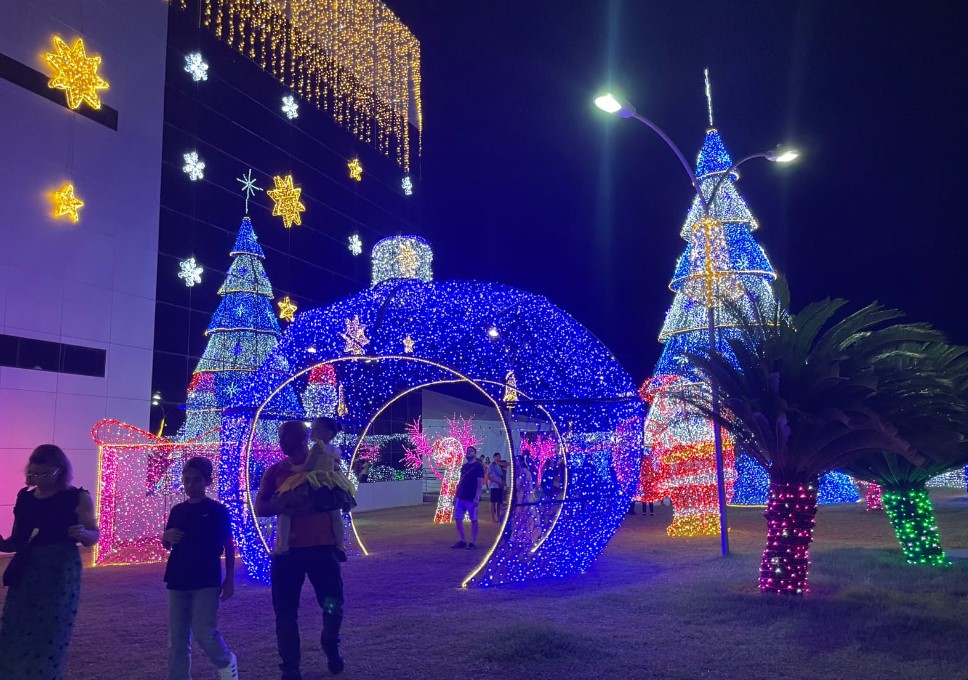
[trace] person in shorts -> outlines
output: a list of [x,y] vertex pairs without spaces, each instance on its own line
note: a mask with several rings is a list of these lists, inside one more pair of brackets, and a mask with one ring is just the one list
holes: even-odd
[[487,467],[487,483],[490,495],[491,513],[492,522],[498,523],[501,515],[501,507],[504,497],[504,491],[506,487],[506,468],[502,465],[501,454],[496,452],[493,456],[493,462]]
[[[465,453],[465,461],[461,468],[460,476],[455,493],[454,517],[459,539],[451,548],[465,548],[472,549],[476,548],[476,540],[478,532],[478,512],[480,497],[483,486],[485,474],[484,466],[477,460],[477,450],[473,447],[468,447]],[[469,517],[471,524],[471,540],[467,543],[463,525],[463,521],[465,514]]]

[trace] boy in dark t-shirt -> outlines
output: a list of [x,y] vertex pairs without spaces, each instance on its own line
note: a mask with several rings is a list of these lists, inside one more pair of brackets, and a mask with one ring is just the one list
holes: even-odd
[[[212,482],[212,462],[205,458],[197,457],[187,460],[183,467],[182,480],[188,500],[172,507],[162,539],[164,547],[171,550],[164,575],[169,595],[169,680],[189,680],[191,676],[191,647],[193,634],[208,657],[219,670],[219,680],[238,680],[236,656],[229,650],[216,626],[219,599],[226,600],[234,594],[234,564],[235,550],[228,511],[222,504],[207,497],[205,491]],[[221,569],[221,556],[224,550],[226,558],[226,573],[223,581]]]
[[[475,549],[478,530],[478,511],[480,497],[485,475],[484,466],[476,459],[477,453],[475,447],[468,447],[465,453],[465,461],[462,466],[455,494],[454,514],[459,540],[451,547]],[[466,514],[469,518],[471,523],[471,541],[466,543],[463,525],[463,519]]]

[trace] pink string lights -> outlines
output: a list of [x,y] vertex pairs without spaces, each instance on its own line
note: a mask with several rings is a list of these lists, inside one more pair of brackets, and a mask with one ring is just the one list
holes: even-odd
[[176,473],[180,476],[181,461],[193,456],[204,456],[213,460],[217,477],[218,440],[176,442],[114,419],[105,419],[97,423],[92,430],[92,436],[99,449],[99,468],[96,507],[100,528],[100,539],[94,550],[94,565],[129,564],[162,561],[166,555],[160,540],[170,507],[184,499]]
[[474,431],[473,418],[467,419],[461,416],[447,419],[448,432],[446,436],[430,437],[422,430],[420,417],[405,426],[413,447],[404,447],[404,464],[414,469],[421,469],[427,463],[435,476],[442,482],[434,523],[443,524],[453,521],[454,498],[465,453],[468,447],[480,445],[480,440]]
[[804,595],[808,592],[809,547],[811,542],[817,508],[817,484],[779,483],[771,482],[765,515],[767,522],[767,546],[762,557],[760,572],[760,591],[764,593]]
[[866,511],[883,511],[882,496],[882,489],[877,483],[862,483],[862,487],[865,492],[866,498]]

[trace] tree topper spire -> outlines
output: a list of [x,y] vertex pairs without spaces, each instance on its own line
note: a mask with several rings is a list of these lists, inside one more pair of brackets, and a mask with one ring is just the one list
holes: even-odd
[[252,171],[250,168],[247,173],[236,179],[242,184],[242,191],[245,195],[245,214],[248,215],[249,211],[249,201],[256,191],[262,191],[264,190],[256,185],[256,181],[252,176]]
[[714,126],[711,85],[709,75],[709,69],[705,67],[704,72],[705,94],[707,102],[708,117],[710,129]]

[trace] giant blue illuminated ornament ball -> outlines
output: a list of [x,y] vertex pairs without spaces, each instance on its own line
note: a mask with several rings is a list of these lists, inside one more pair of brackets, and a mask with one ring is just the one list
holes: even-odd
[[377,416],[397,398],[422,387],[456,383],[468,384],[493,406],[504,422],[509,450],[518,452],[521,444],[510,436],[515,419],[537,423],[556,440],[558,456],[544,467],[541,480],[530,479],[512,456],[510,506],[495,542],[461,584],[487,586],[583,572],[593,563],[620,525],[637,482],[641,457],[644,408],[633,382],[608,349],[573,318],[541,296],[495,283],[476,281],[433,281],[431,247],[418,236],[397,236],[378,242],[373,249],[372,287],[324,308],[301,312],[287,328],[258,371],[250,375],[223,417],[220,498],[229,505],[240,531],[240,549],[250,576],[268,581],[269,556],[274,542],[272,522],[253,517],[253,500],[263,469],[281,456],[272,433],[281,420],[306,417],[298,400],[291,396],[304,394],[311,370],[322,365],[331,365],[345,400],[343,422],[351,447],[358,445]]

